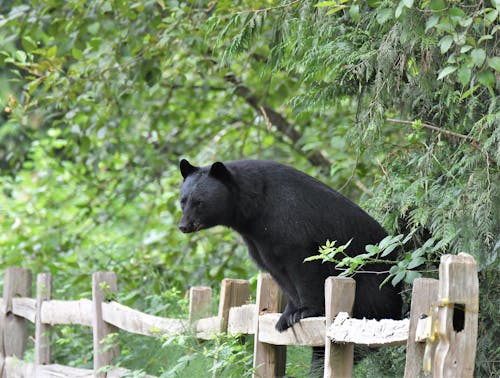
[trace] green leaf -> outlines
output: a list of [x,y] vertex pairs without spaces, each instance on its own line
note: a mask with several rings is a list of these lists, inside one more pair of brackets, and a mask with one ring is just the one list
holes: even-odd
[[418,257],[411,260],[407,267],[408,269],[412,269],[417,267],[421,265],[426,261],[425,258],[421,257]]
[[87,28],[90,34],[95,35],[97,34],[100,28],[100,24],[97,22],[90,24]]
[[348,7],[345,5],[340,5],[338,6],[337,6],[329,10],[326,14],[327,15],[334,14]]
[[353,20],[359,23],[360,19],[359,6],[360,5],[354,4],[350,7],[349,14]]
[[74,46],[73,45],[71,52],[72,56],[77,60],[79,60],[83,58],[83,54],[81,50],[80,50]]
[[393,286],[395,286],[400,282],[402,281],[406,274],[406,271],[404,270],[402,270],[398,272],[392,280],[391,282]]
[[441,39],[439,43],[441,54],[443,54],[447,52],[451,46],[453,42],[453,36],[449,35],[446,35]]
[[485,15],[485,26],[489,26],[490,25],[497,20],[499,13],[499,11],[497,10],[492,10]]
[[46,54],[47,58],[52,59],[56,57],[57,53],[57,45],[53,45],[47,50]]
[[465,45],[461,47],[460,51],[461,55],[463,53],[465,53],[471,50],[472,48],[473,47],[469,45]]
[[397,7],[395,13],[395,17],[398,19],[402,13],[404,6],[404,2],[402,1],[401,0]]
[[463,100],[469,97],[476,91],[479,86],[479,85],[480,84],[476,85],[471,88],[470,88],[462,94],[461,99],[462,100]]
[[29,36],[23,36],[22,41],[22,45],[24,49],[28,52],[31,52],[38,47],[35,41]]
[[448,66],[444,68],[440,71],[440,72],[437,79],[440,80],[444,78],[457,70],[457,67],[455,66]]
[[492,68],[498,72],[500,72],[500,57],[490,57],[492,58],[488,58],[488,66]]
[[314,6],[319,8],[324,7],[334,7],[338,6],[338,2],[336,1],[323,1],[314,5]]
[[431,0],[430,3],[430,10],[438,12],[443,10],[446,8],[446,4],[444,0]]
[[393,10],[390,8],[384,8],[382,9],[378,9],[376,18],[377,22],[381,25],[385,24],[388,20],[392,19],[393,15]]
[[470,82],[471,75],[472,71],[471,68],[470,68],[466,66],[461,66],[457,73],[457,76],[462,85],[465,86]]
[[42,79],[40,78],[37,79],[32,81],[27,84],[27,88],[30,95],[34,95],[33,94],[38,87],[42,82]]
[[432,15],[427,21],[426,23],[425,32],[426,32],[430,29],[434,27],[439,21],[440,17],[436,15]]
[[459,25],[465,28],[470,26],[472,24],[473,20],[472,16],[467,18],[460,18],[458,21]]
[[390,245],[386,248],[384,250],[381,255],[381,257],[383,257],[387,256],[392,252],[398,247],[398,244],[393,244],[391,245]]
[[484,35],[479,39],[477,43],[478,45],[487,40],[489,40],[493,39],[493,36],[488,34],[489,35]]
[[18,50],[15,52],[15,56],[16,60],[22,63],[25,63],[27,58],[27,54],[23,51],[22,50]]
[[408,271],[405,276],[405,277],[404,281],[409,284],[412,284],[413,282],[416,278],[419,278],[423,275],[419,272],[413,271]]
[[312,261],[319,260],[323,259],[323,256],[319,255],[315,255],[308,257],[303,260],[303,262],[308,262]]
[[484,70],[479,73],[477,77],[478,77],[478,81],[483,85],[489,87],[493,87],[495,83],[495,75],[489,70]]
[[373,245],[366,245],[365,248],[369,255],[374,255],[380,252],[380,250],[377,246]]
[[484,62],[486,57],[486,54],[484,50],[480,48],[478,49],[473,49],[471,52],[472,63],[477,66],[481,66]]
[[465,14],[463,10],[459,8],[455,7],[453,7],[448,10],[449,15],[453,18],[461,18],[465,16]]
[[[389,235],[388,235],[378,243],[378,245],[380,249],[384,249],[391,244],[401,239],[395,239],[393,236]],[[399,236],[403,236],[401,235],[396,235]]]

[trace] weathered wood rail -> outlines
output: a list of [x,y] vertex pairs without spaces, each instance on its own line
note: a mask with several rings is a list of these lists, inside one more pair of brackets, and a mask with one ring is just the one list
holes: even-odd
[[[31,299],[32,276],[30,270],[13,267],[7,268],[4,279],[3,297],[0,301],[0,377],[119,377],[128,372],[124,368],[113,368],[113,359],[119,352],[117,347],[110,348],[103,343],[107,336],[119,330],[149,336],[156,336],[189,332],[199,338],[207,339],[220,332],[235,334],[254,334],[254,377],[280,377],[285,375],[286,345],[325,346],[325,364],[324,377],[348,377],[352,375],[354,343],[372,346],[407,345],[405,377],[473,377],[477,334],[478,306],[478,282],[475,260],[468,254],[459,254],[458,256],[446,255],[441,258],[440,279],[418,279],[414,281],[410,318],[399,321],[355,319],[348,317],[354,301],[355,281],[349,278],[329,277],[325,284],[325,301],[326,317],[307,318],[285,332],[279,334],[274,327],[283,304],[283,298],[277,285],[267,273],[259,276],[256,304],[249,304],[250,290],[248,281],[228,279],[222,280],[218,314],[208,317],[213,295],[208,287],[191,287],[189,315],[187,319],[170,319],[146,314],[105,298],[117,291],[117,278],[113,272],[97,272],[92,275],[92,299],[68,300],[51,299],[52,283],[51,275],[46,273],[37,274],[36,297]],[[68,367],[51,363],[50,327],[63,324],[72,324],[91,327],[93,331],[94,365],[93,370]],[[26,321],[35,323],[34,362],[26,362],[22,360],[28,338]]]

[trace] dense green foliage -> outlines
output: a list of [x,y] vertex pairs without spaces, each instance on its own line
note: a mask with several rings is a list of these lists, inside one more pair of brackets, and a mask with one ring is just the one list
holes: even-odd
[[[85,0],[5,0],[0,5],[0,230],[0,266],[18,265],[55,274],[56,297],[89,297],[89,273],[100,269],[118,272],[121,301],[153,313],[172,316],[184,312],[176,301],[189,286],[200,283],[215,286],[223,277],[252,278],[256,271],[238,237],[221,227],[187,237],[175,229],[180,213],[177,198],[180,179],[176,166],[182,155],[201,165],[217,159],[264,158],[288,163],[319,178],[360,203],[394,235],[411,234],[401,261],[394,266],[392,279],[410,281],[419,275],[433,275],[441,253],[471,252],[480,261],[481,317],[477,364],[477,376],[498,376],[498,325],[499,175],[500,148],[498,81],[500,73],[498,25],[500,5],[498,0],[485,1],[407,0],[355,1],[255,1]],[[61,329],[58,362],[86,364],[85,358],[70,360],[82,346],[63,342],[74,337],[70,327]],[[245,350],[229,341],[218,343],[239,356]],[[394,374],[394,366],[370,366],[366,369]]]

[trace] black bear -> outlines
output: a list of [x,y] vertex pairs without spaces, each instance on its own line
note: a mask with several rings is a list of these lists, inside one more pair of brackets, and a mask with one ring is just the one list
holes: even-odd
[[[331,264],[317,261],[304,263],[304,259],[317,253],[319,247],[328,240],[337,240],[337,246],[352,240],[345,252],[352,256],[365,252],[365,245],[379,243],[387,234],[380,225],[357,205],[336,191],[312,177],[291,167],[270,161],[256,160],[242,160],[214,163],[210,166],[196,168],[183,158],[180,163],[180,170],[184,180],[180,193],[180,201],[183,212],[179,227],[182,232],[190,233],[218,225],[230,227],[240,234],[249,248],[250,254],[260,268],[270,273],[284,292],[287,304],[275,328],[280,331],[285,330],[303,318],[324,315],[324,283],[326,278],[341,273]],[[402,302],[400,288],[388,284],[378,287],[387,276],[388,264],[378,263],[364,268],[373,273],[360,273],[355,275],[356,291],[353,316],[379,319],[384,318],[400,319]]]

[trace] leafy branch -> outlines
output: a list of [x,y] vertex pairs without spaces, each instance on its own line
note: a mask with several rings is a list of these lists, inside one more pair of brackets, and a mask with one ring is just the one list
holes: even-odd
[[[337,241],[326,241],[325,245],[319,247],[318,254],[304,259],[304,262],[321,260],[322,263],[334,263],[337,270],[341,271],[340,276],[352,276],[356,274],[388,274],[387,278],[383,281],[381,285],[385,284],[392,278],[391,285],[396,285],[403,280],[410,284],[414,279],[422,276],[421,272],[427,272],[435,270],[414,270],[416,268],[431,260],[425,258],[425,255],[438,251],[443,247],[442,243],[435,243],[435,239],[431,238],[425,242],[422,246],[410,252],[405,253],[402,259],[394,260],[390,259],[390,255],[396,250],[403,250],[404,245],[412,239],[414,231],[406,235],[400,234],[394,236],[390,235],[381,240],[377,245],[368,245],[364,248],[366,252],[353,256],[349,255],[346,251],[350,244],[352,239],[340,246],[336,246]],[[371,264],[387,264],[392,265],[390,269],[382,271],[375,271],[367,269]]]

